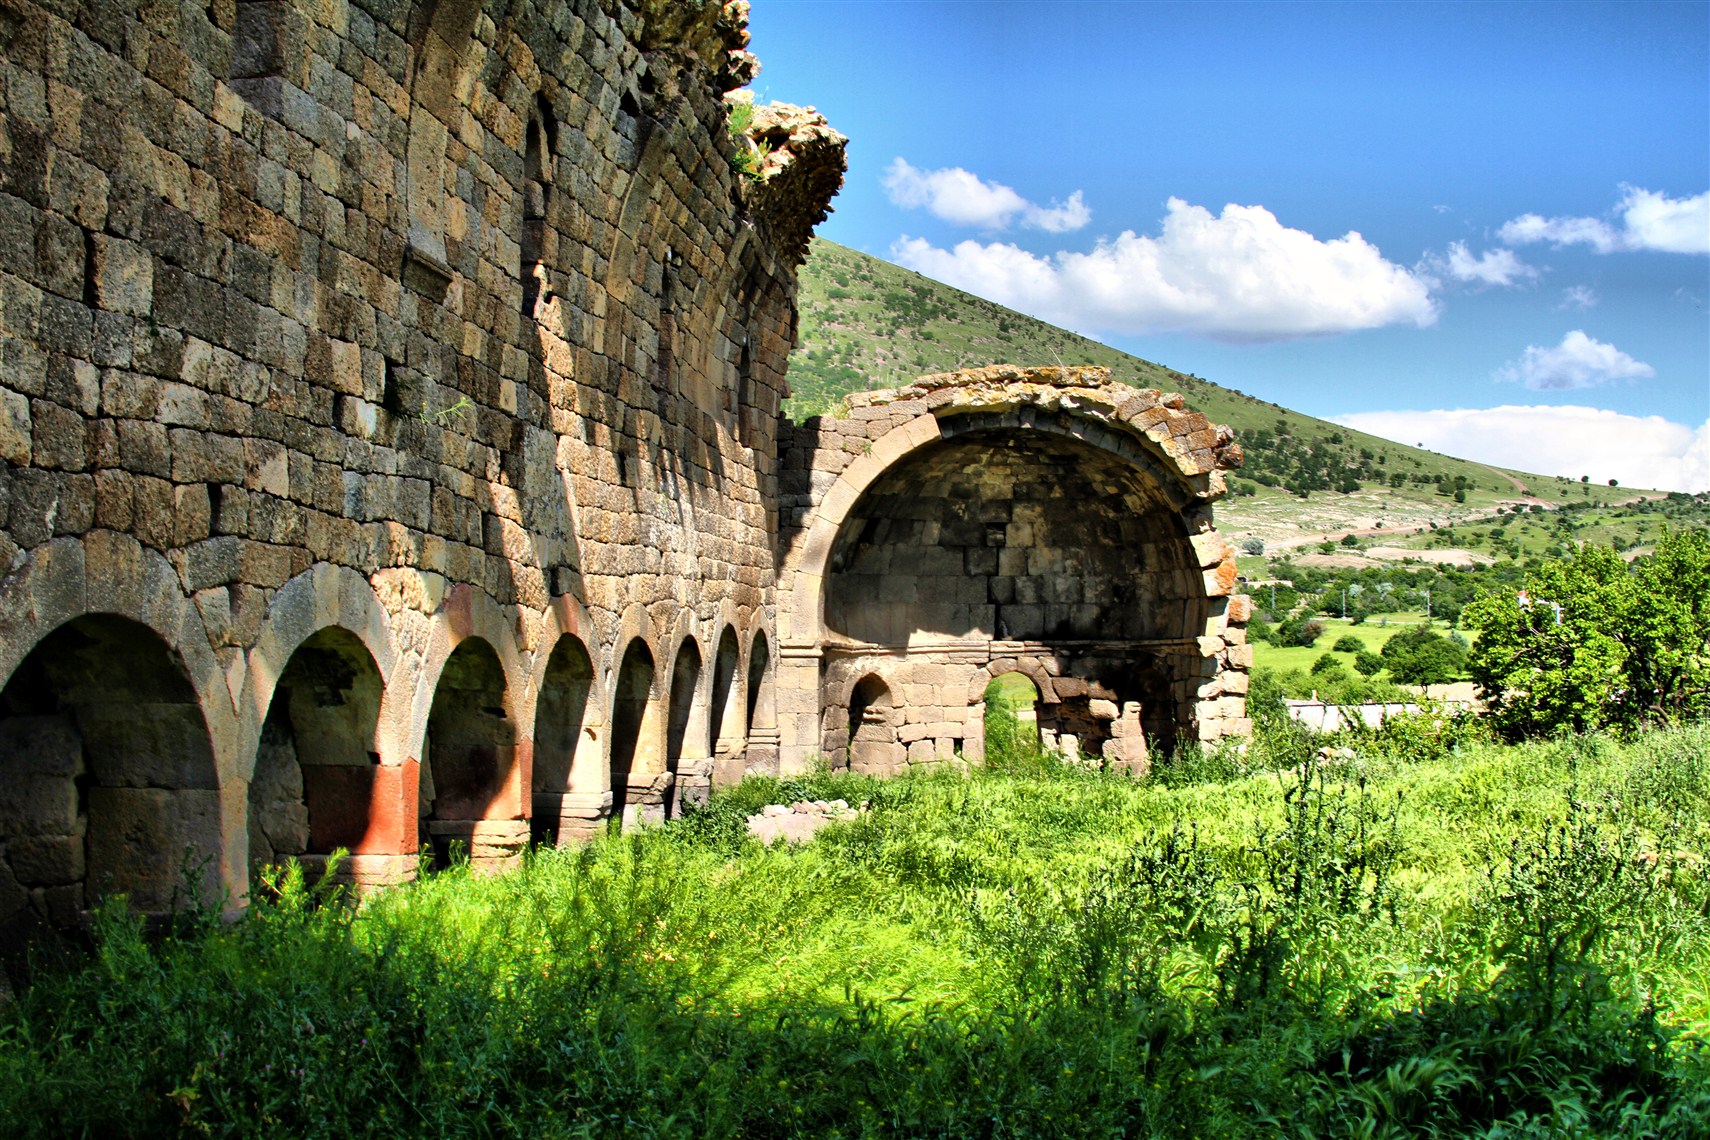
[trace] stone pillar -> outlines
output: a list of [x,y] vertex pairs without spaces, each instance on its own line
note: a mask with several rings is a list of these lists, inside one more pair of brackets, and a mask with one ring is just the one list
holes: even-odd
[[751,727],[749,735],[747,766],[749,770],[764,771],[763,764],[770,763],[780,775],[793,775],[806,771],[811,757],[819,752],[821,731],[820,678],[823,650],[818,644],[783,642],[780,647],[776,668],[775,695],[777,703],[777,727],[770,732],[770,740],[760,740]]

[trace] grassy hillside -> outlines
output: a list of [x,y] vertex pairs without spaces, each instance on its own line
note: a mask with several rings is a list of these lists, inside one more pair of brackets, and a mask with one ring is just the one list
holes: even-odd
[[1232,481],[1233,496],[1219,509],[1222,528],[1233,535],[1258,535],[1274,545],[1298,544],[1355,530],[1409,533],[1488,517],[1498,505],[1530,496],[1548,503],[1616,504],[1642,493],[1495,468],[1399,444],[1320,420],[1124,353],[846,247],[817,238],[802,273],[800,343],[790,362],[791,414],[798,420],[833,410],[848,392],[898,386],[919,375],[996,363],[1105,365],[1119,382],[1181,392],[1195,409],[1236,429],[1248,461]]

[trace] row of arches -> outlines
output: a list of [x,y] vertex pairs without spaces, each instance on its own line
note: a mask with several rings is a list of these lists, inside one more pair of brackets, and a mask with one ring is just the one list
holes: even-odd
[[[431,609],[387,608],[384,592],[351,571],[320,565],[278,593],[261,639],[245,652],[212,653],[195,605],[176,591],[172,569],[150,551],[130,552],[148,567],[154,597],[105,597],[65,569],[77,540],[60,540],[0,589],[0,623],[9,631],[0,680],[0,943],[21,943],[35,928],[73,925],[100,895],[123,892],[142,912],[168,911],[192,881],[205,898],[244,896],[252,868],[291,857],[314,866],[341,848],[351,853],[342,874],[363,885],[409,879],[423,854],[442,862],[460,853],[493,870],[515,861],[529,842],[572,842],[617,821],[627,827],[665,818],[706,797],[715,780],[741,777],[752,736],[774,738],[771,653],[761,611],[733,612],[708,620],[684,613],[665,637],[639,611],[625,616],[610,641],[587,635],[594,625],[570,598],[545,615],[518,614],[465,587],[453,588]],[[532,645],[511,634],[534,621]]]

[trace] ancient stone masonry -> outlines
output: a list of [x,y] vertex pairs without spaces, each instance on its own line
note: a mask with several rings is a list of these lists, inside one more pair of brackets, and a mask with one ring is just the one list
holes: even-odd
[[503,867],[527,841],[584,835],[606,818],[653,819],[753,765],[775,764],[776,428],[794,325],[795,268],[842,177],[844,140],[808,110],[764,108],[748,129],[770,147],[758,180],[738,173],[726,102],[753,75],[744,4],[688,0],[0,0],[0,780],[0,928],[71,922],[101,891],[124,891],[145,911],[169,904],[188,852],[210,888],[243,899],[252,862],[351,851],[344,873],[369,885],[411,877],[423,849]]
[[1040,726],[1085,754],[1134,767],[1173,742],[1243,731],[1246,655],[1232,559],[1209,513],[1237,449],[1175,398],[1113,386],[1097,370],[978,369],[854,399],[846,416],[792,428],[780,412],[795,321],[796,269],[842,178],[844,140],[810,109],[759,107],[734,139],[729,110],[754,72],[740,0],[0,0],[0,958],[33,928],[73,924],[105,892],[163,911],[190,875],[240,906],[256,864],[350,852],[340,874],[364,887],[412,878],[423,854],[503,868],[526,846],[659,819],[745,772],[799,769],[815,753],[874,770],[980,752],[984,684],[1018,670],[1040,688]]
[[1225,492],[1223,471],[1241,462],[1231,432],[1184,408],[1181,397],[1109,383],[1107,369],[998,367],[923,377],[904,389],[851,396],[841,416],[810,420],[782,440],[778,702],[784,763],[821,753],[834,764],[877,773],[983,755],[985,692],[994,677],[1022,672],[1038,692],[1037,724],[1048,742],[1104,763],[1137,769],[1184,742],[1247,734],[1248,600],[1235,594],[1235,553],[1213,529],[1211,503]]

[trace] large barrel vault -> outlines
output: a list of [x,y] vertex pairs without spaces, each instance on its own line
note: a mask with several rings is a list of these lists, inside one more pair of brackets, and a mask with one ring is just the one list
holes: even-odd
[[853,397],[843,415],[799,427],[784,451],[785,494],[795,489],[780,579],[781,698],[788,706],[781,741],[786,764],[820,753],[833,763],[878,771],[983,754],[984,684],[1004,672],[1027,672],[1040,692],[1040,726],[1068,748],[1134,769],[1188,741],[1246,732],[1246,602],[1233,597],[1234,556],[1212,527],[1211,503],[1224,493],[1223,470],[1240,462],[1229,433],[1184,408],[1179,397],[1110,384],[1105,369],[1019,369],[999,366],[921,378],[907,388]]

